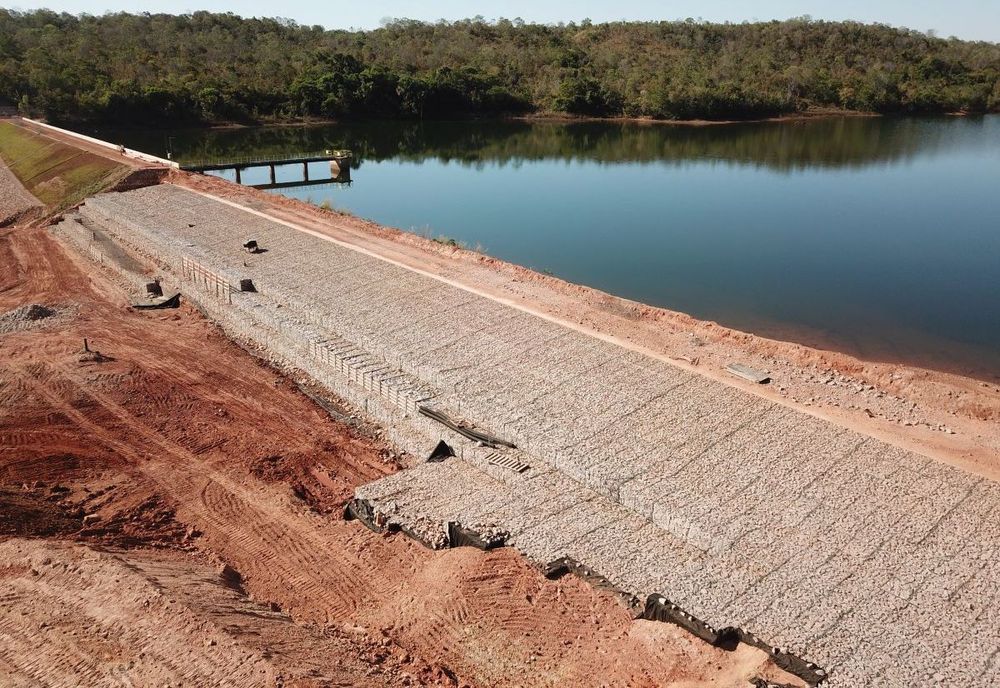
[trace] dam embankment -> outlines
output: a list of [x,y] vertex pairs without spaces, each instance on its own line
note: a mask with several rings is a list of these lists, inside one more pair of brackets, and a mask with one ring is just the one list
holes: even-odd
[[[92,198],[55,228],[57,235],[127,275],[98,237],[157,267],[155,275],[131,275],[136,288],[150,277],[194,300],[230,334],[280,363],[301,369],[378,420],[396,444],[420,459],[412,468],[357,489],[355,508],[374,527],[404,529],[430,546],[443,547],[465,537],[514,546],[542,568],[566,561],[638,601],[651,616],[671,618],[712,642],[736,636],[764,646],[810,681],[828,676],[829,685],[1000,685],[995,615],[1000,579],[996,551],[1000,488],[996,483],[726,384],[429,274],[212,196],[165,184]],[[424,462],[443,439],[456,455]],[[249,254],[242,245],[256,240],[260,251]]]

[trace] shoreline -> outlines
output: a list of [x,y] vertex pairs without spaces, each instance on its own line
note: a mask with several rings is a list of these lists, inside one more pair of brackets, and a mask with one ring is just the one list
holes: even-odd
[[966,112],[888,113],[830,108],[816,108],[803,111],[760,118],[711,120],[707,119],[693,119],[675,120],[624,116],[602,117],[553,112],[483,116],[425,119],[391,118],[367,120],[358,119],[315,118],[250,122],[225,121],[187,124],[177,127],[166,127],[76,122],[54,125],[68,128],[77,127],[85,131],[100,131],[112,128],[128,131],[221,131],[266,128],[309,128],[350,124],[362,121],[386,121],[404,123],[491,122],[518,122],[530,124],[587,124],[591,123],[626,124],[641,126],[666,126],[695,128],[768,123],[791,123],[807,121],[842,119],[868,119],[887,118],[912,119],[942,117],[970,117],[1000,115],[1000,112]]
[[820,108],[815,110],[809,110],[758,118],[713,120],[707,119],[693,119],[677,120],[622,116],[607,117],[581,116],[562,113],[537,113],[529,115],[508,117],[507,120],[533,122],[547,122],[571,124],[576,123],[613,123],[658,126],[662,125],[682,127],[705,127],[764,123],[797,122],[801,121],[846,118],[879,118],[888,116],[881,113],[861,111]]
[[[542,112],[523,114],[424,119],[389,118],[383,121],[412,123],[435,122],[511,122],[568,124],[581,123],[596,123],[675,126],[682,127],[702,127],[777,122],[794,122],[812,120],[851,118],[953,116],[959,113],[939,113],[891,115],[874,112],[822,108],[761,118],[716,120],[702,119],[675,120],[624,116],[602,117],[553,112]],[[81,122],[65,123],[66,127],[75,126],[89,131],[113,128],[136,131],[164,130],[217,131],[263,128],[303,128],[350,124],[354,122],[368,120],[325,118],[283,120],[263,120],[256,122],[221,121],[210,123],[183,125],[179,127],[157,127],[108,124]]]
[[[954,361],[937,353],[894,353],[891,346],[853,346],[840,337],[801,324],[761,320],[759,326],[747,326],[731,325],[721,320],[716,320],[690,315],[692,319],[702,323],[781,344],[803,347],[827,354],[848,356],[864,363],[900,366],[960,377],[989,384],[1000,384],[1000,367],[971,367],[967,364]],[[970,351],[964,358],[974,358],[978,353],[975,346],[946,341],[941,344]],[[677,311],[665,306],[648,306],[680,315],[689,315],[683,311]],[[938,341],[916,332],[913,337],[922,337],[929,342]],[[634,302],[641,306],[646,305],[641,302]]]

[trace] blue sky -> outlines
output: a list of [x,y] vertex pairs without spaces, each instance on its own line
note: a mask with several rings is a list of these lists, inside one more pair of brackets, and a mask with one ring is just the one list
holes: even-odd
[[594,21],[702,18],[711,21],[771,20],[807,15],[819,19],[851,19],[867,22],[878,22],[925,31],[934,30],[938,35],[1000,42],[1000,0],[758,0],[752,3],[735,0],[678,0],[662,2],[651,0],[552,0],[515,0],[484,2],[480,0],[380,0],[332,3],[327,0],[301,0],[232,2],[225,0],[145,0],[141,3],[118,0],[45,0],[41,2],[14,0],[11,8],[26,10],[46,7],[59,11],[98,14],[108,11],[140,11],[182,13],[196,10],[231,11],[244,16],[283,16],[307,25],[320,24],[329,28],[375,28],[386,17],[404,17],[423,20],[456,19],[481,15],[487,19],[520,17],[527,21],[550,23],[590,18]]

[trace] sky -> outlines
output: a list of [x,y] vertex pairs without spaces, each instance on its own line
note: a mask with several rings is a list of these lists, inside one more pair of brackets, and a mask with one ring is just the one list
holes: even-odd
[[783,19],[808,15],[816,19],[842,20],[849,19],[869,23],[876,22],[933,32],[942,37],[955,36],[966,39],[1000,42],[1000,0],[774,0],[666,0],[547,0],[378,0],[332,3],[327,0],[285,0],[279,3],[262,0],[235,2],[227,0],[144,0],[141,4],[131,0],[44,0],[40,2],[13,0],[9,8],[24,10],[43,8],[74,13],[100,14],[109,11],[188,13],[197,10],[232,12],[244,16],[281,16],[309,25],[319,24],[329,28],[377,28],[385,18],[407,18],[431,21],[482,16],[487,19],[519,17],[529,22],[552,23],[590,18],[593,22],[623,20],[676,20],[690,17],[714,22]]

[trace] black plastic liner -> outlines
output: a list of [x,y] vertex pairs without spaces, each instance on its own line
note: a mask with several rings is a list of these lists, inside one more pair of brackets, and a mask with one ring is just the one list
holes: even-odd
[[180,304],[180,292],[161,302],[146,304],[133,304],[132,307],[139,310],[150,310],[174,308],[178,308]]
[[724,634],[685,612],[665,598],[658,595],[650,595],[647,599],[641,618],[648,620],[672,623],[681,627],[690,633],[714,646],[719,644],[720,639],[730,640],[732,636],[729,628]]
[[344,516],[345,520],[358,520],[365,526],[371,530],[378,533],[385,532],[386,528],[377,524],[371,505],[365,500],[355,498],[349,501],[345,506]]
[[715,646],[730,650],[734,650],[739,642],[759,648],[768,653],[779,668],[801,678],[812,685],[819,685],[826,677],[826,672],[818,666],[799,657],[767,644],[752,634],[740,629],[732,627],[716,629],[689,614],[679,607],[660,595],[649,595],[641,618],[651,620],[668,622],[679,626],[696,636]]
[[629,594],[614,586],[606,577],[575,560],[569,557],[562,557],[551,562],[541,570],[547,579],[554,580],[571,573],[587,582],[594,587],[605,591],[617,596],[632,613],[633,618],[641,618],[643,611],[643,607],[638,597]]
[[427,462],[441,462],[448,458],[456,456],[455,452],[451,446],[447,444],[444,440],[440,440],[428,457]]
[[556,579],[571,573],[600,589],[610,592],[618,596],[633,613],[634,618],[670,623],[679,626],[700,639],[716,647],[734,651],[740,642],[760,648],[771,655],[777,666],[813,685],[819,685],[826,677],[826,673],[818,666],[801,658],[766,644],[754,635],[734,627],[714,628],[686,612],[661,595],[650,595],[643,605],[638,598],[619,589],[605,577],[572,558],[562,557],[551,562],[541,570],[548,579]]
[[754,635],[739,628],[740,642],[757,647],[771,655],[775,664],[784,671],[796,675],[814,686],[823,682],[827,677],[827,672],[817,665],[785,651],[780,648],[773,647]]

